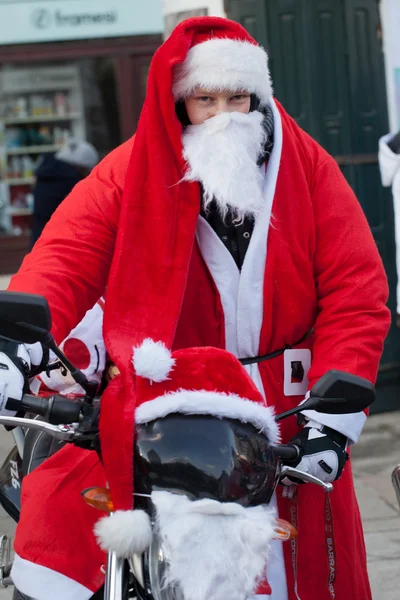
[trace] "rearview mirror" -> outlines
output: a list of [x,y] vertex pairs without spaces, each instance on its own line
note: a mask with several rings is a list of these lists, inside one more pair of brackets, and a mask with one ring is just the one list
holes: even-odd
[[97,381],[89,381],[83,372],[74,366],[56,344],[50,332],[51,328],[51,313],[46,299],[39,295],[10,292],[0,292],[0,336],[10,339],[19,343],[26,343],[31,344],[40,342],[54,353],[67,368],[75,381],[82,386],[87,393],[85,401],[91,404],[98,387]]
[[307,410],[314,410],[318,412],[332,414],[345,414],[354,413],[362,411],[372,404],[375,399],[375,389],[372,383],[365,379],[348,373],[336,370],[330,370],[322,377],[318,381],[313,387],[307,400],[300,405],[275,417],[275,421],[278,422],[287,417],[301,412]]
[[310,392],[310,408],[322,412],[333,414],[342,414],[360,412],[372,404],[375,399],[375,388],[371,382],[365,379],[352,374],[336,370],[330,370],[322,377],[318,381],[313,387]]
[[42,342],[47,341],[51,327],[51,316],[49,307],[47,301],[44,297],[37,295],[13,292],[0,292],[0,336],[10,339],[19,343],[27,343],[31,344],[40,341]]

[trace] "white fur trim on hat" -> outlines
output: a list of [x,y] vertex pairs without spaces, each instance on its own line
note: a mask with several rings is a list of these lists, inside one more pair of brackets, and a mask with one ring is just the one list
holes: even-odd
[[135,422],[141,424],[178,412],[189,415],[211,415],[220,418],[228,418],[235,419],[252,424],[265,434],[272,443],[279,443],[280,439],[279,428],[275,421],[273,409],[262,405],[234,394],[225,394],[217,392],[210,392],[203,390],[196,391],[184,390],[178,390],[177,392],[169,393],[152,400],[147,401],[137,408],[135,414]]
[[115,552],[120,557],[127,558],[131,556],[135,553],[141,553],[149,547],[152,537],[152,531],[150,519],[147,513],[142,510],[125,511],[120,510],[108,516],[102,518],[94,525],[94,532],[98,542],[102,550]]
[[175,359],[172,358],[171,353],[161,341],[156,342],[150,338],[146,338],[139,347],[134,348],[133,361],[134,368],[137,375],[155,382],[161,382],[169,379],[169,375],[175,363]]
[[189,96],[197,86],[209,90],[246,91],[255,94],[263,105],[267,104],[273,95],[273,91],[268,63],[268,55],[262,47],[246,41],[234,40],[226,38],[214,38],[194,46],[190,49],[184,62],[175,67],[174,76],[173,92],[175,100],[181,100]]

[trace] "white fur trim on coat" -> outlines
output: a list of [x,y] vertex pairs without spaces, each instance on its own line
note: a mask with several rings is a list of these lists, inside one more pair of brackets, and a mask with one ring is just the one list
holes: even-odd
[[15,586],[20,592],[38,600],[73,600],[89,600],[93,595],[93,591],[82,585],[76,581],[54,570],[24,559],[17,554],[15,554],[11,573],[11,577]]
[[199,86],[208,90],[247,91],[256,95],[263,105],[267,105],[273,94],[272,86],[268,64],[268,56],[263,48],[246,41],[235,40],[224,38],[214,38],[196,45],[190,49],[184,62],[175,67],[174,76],[173,93],[176,100],[181,100],[189,96]]
[[382,185],[388,187],[393,184],[396,174],[400,173],[400,154],[394,153],[388,145],[388,144],[393,136],[392,134],[388,134],[380,138],[379,143],[379,151],[378,156],[380,172],[381,173]]
[[136,374],[153,382],[161,382],[169,379],[169,375],[175,363],[175,359],[172,358],[171,353],[162,341],[155,341],[147,337],[139,347],[133,348],[133,363]]
[[150,519],[147,513],[142,510],[136,509],[137,510],[125,511],[120,510],[108,516],[102,518],[94,525],[94,532],[101,549],[107,552],[111,551],[115,552],[119,557],[127,558],[131,556],[135,553],[141,553],[149,547],[152,537],[152,532]]
[[233,394],[225,394],[217,392],[210,392],[203,390],[196,391],[184,390],[178,390],[177,392],[169,393],[144,403],[136,409],[135,418],[136,423],[146,423],[155,419],[164,417],[172,413],[181,413],[189,415],[211,415],[220,418],[228,418],[235,419],[252,424],[265,434],[272,443],[278,443],[280,439],[278,424],[275,422],[273,409]]
[[389,134],[380,139],[379,144],[379,163],[382,180],[382,185],[387,186],[392,185],[394,216],[395,243],[396,255],[397,283],[396,293],[397,307],[397,314],[400,314],[400,154],[395,154],[388,145],[389,142],[393,136]]

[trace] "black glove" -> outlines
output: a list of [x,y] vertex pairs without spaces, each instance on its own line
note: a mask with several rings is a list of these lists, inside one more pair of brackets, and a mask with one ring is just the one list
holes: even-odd
[[[310,474],[327,483],[333,482],[339,478],[349,457],[346,450],[348,440],[345,436],[334,430],[311,421],[306,424],[290,442],[297,445],[300,449],[300,455],[296,463],[291,463],[291,466],[295,467],[302,471]],[[290,485],[294,483],[299,483],[301,481],[286,477],[282,482],[285,485]]]

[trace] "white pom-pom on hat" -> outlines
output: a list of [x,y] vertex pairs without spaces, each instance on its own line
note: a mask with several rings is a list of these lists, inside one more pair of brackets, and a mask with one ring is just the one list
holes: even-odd
[[153,382],[161,382],[169,379],[169,375],[175,364],[175,359],[173,359],[170,352],[163,342],[159,341],[155,341],[147,337],[141,345],[133,349],[133,364],[136,374],[141,377],[148,379]]
[[116,553],[119,557],[126,558],[131,556],[135,553],[142,553],[149,547],[152,537],[152,530],[149,516],[145,511],[139,509],[128,511],[119,510],[108,516],[102,518],[94,525],[94,532],[101,549],[107,552],[111,551]]

